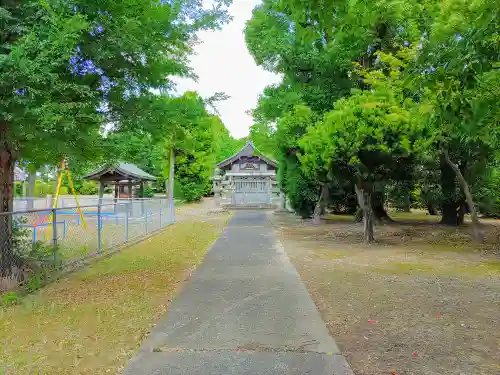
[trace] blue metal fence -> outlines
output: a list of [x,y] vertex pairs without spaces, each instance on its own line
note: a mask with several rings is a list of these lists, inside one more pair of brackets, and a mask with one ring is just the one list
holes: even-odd
[[[68,207],[49,209],[29,210],[0,214],[0,227],[4,232],[0,234],[0,266],[1,270],[12,269],[8,274],[22,279],[23,270],[22,259],[32,261],[51,253],[50,259],[55,261],[58,267],[64,267],[82,259],[97,255],[109,249],[137,240],[174,223],[175,221],[174,201],[164,198],[155,198],[151,199],[103,199],[100,205],[97,198],[94,205],[86,205],[84,200],[81,206],[83,221],[77,207]],[[5,290],[0,276],[0,291]]]

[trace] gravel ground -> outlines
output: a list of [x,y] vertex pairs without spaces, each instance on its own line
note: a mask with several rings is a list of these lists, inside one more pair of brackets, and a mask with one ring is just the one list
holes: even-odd
[[480,248],[470,242],[465,232],[440,227],[434,224],[405,222],[376,228],[377,243],[369,246],[361,244],[361,226],[344,220],[316,226],[286,214],[273,214],[272,220],[287,252],[299,272],[322,316],[354,371],[356,375],[405,374],[457,374],[500,375],[500,262],[495,252],[498,227],[487,227],[488,242]]

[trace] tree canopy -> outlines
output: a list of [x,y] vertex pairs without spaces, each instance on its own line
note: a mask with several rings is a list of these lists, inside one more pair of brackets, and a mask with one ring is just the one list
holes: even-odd
[[[433,214],[440,210],[443,224],[453,225],[462,224],[465,211],[477,222],[474,198],[479,199],[484,214],[492,214],[495,208],[488,183],[497,167],[498,143],[498,87],[499,69],[498,4],[482,0],[471,3],[460,0],[341,2],[330,3],[290,0],[266,0],[255,9],[246,29],[247,45],[256,62],[264,68],[282,76],[282,82],[265,89],[254,112],[256,124],[277,125],[272,134],[278,146],[276,156],[280,162],[281,188],[288,194],[292,204],[305,217],[318,213],[318,205],[324,201],[332,208],[351,211],[354,192],[365,221],[365,241],[373,240],[371,217],[390,220],[383,207],[386,201],[405,209],[414,203],[426,208]],[[311,116],[302,118],[308,110]],[[292,123],[298,124],[290,131]],[[295,193],[309,191],[306,195]]]
[[[0,212],[12,211],[14,165],[20,161],[34,170],[43,165],[57,165],[64,156],[74,163],[94,162],[108,158],[110,148],[119,141],[120,133],[132,135],[142,147],[190,134],[188,127],[190,120],[206,116],[205,103],[186,95],[178,99],[174,93],[173,76],[195,76],[187,63],[199,30],[217,29],[230,18],[227,11],[230,0],[215,0],[210,9],[205,9],[201,0],[139,0],[109,1],[9,0],[0,4],[0,65]],[[13,259],[11,242],[12,222],[10,216],[3,216],[0,220],[1,273],[9,272],[10,262],[3,259]],[[121,146],[120,155],[131,155],[132,149]],[[158,168],[157,163],[149,160],[148,168]],[[141,156],[137,152],[135,157],[144,159],[148,157],[143,151]]]

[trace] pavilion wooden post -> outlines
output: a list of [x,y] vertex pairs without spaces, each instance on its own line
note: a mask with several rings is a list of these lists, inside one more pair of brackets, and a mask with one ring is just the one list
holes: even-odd
[[140,183],[140,188],[139,193],[141,201],[141,216],[144,216],[144,184],[142,180]]
[[132,214],[133,216],[133,200],[132,202],[133,196],[133,187],[132,180],[128,180],[128,210],[131,216]]
[[133,185],[131,180],[128,180],[128,191],[129,199],[132,199],[133,197]]

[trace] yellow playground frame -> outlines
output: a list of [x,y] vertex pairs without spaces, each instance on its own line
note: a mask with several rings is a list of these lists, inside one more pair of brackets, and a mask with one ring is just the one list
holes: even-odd
[[[70,188],[74,197],[77,206],[77,210],[80,216],[82,224],[85,230],[87,228],[83,213],[77,197],[70,171],[67,165],[66,159],[63,159],[61,162],[56,193],[52,208],[55,209],[57,208],[58,200],[60,195],[60,191],[62,186],[63,178],[64,174],[66,174]],[[49,217],[51,223],[52,221],[52,212]]]

